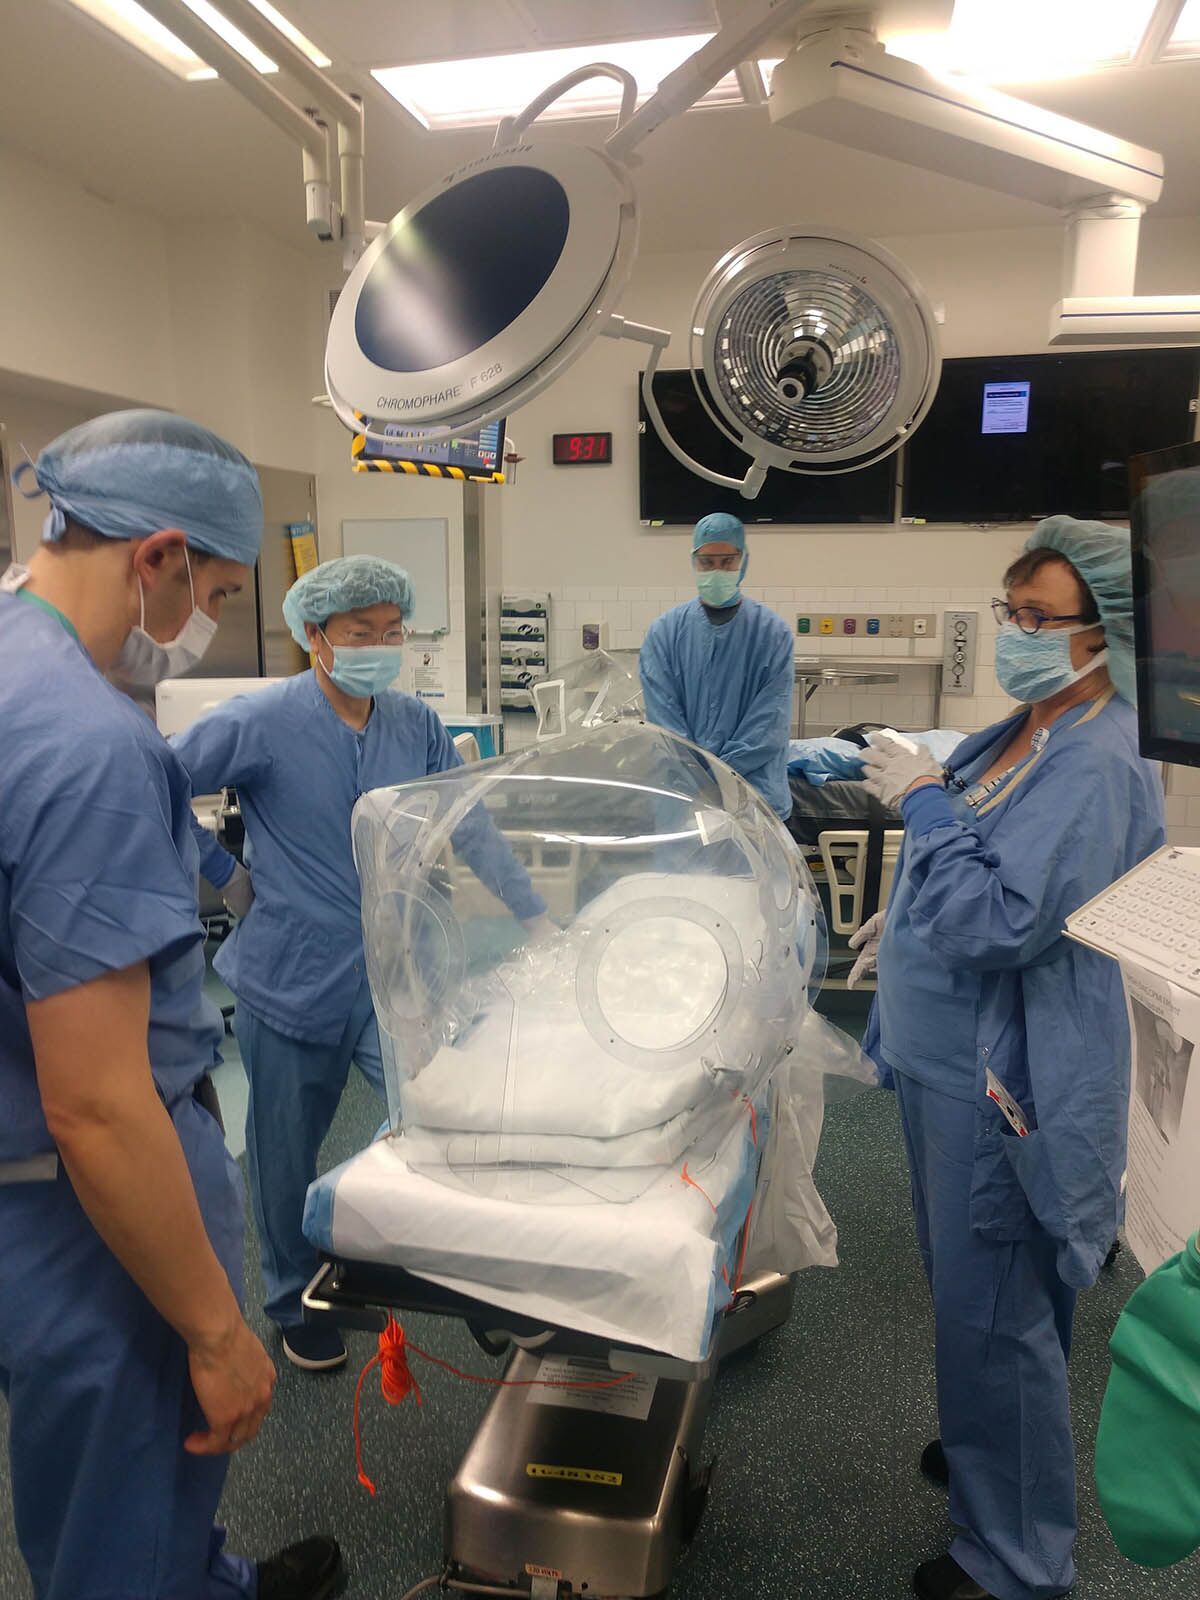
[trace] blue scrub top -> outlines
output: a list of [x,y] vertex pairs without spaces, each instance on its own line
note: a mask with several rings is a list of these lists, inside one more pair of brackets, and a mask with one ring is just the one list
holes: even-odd
[[[1066,918],[1165,842],[1163,795],[1157,770],[1138,755],[1136,712],[1114,696],[1074,708],[1051,725],[1047,744],[973,810],[957,792],[925,787],[903,801],[906,835],[879,951],[877,1003],[865,1044],[880,1064],[975,1105],[979,1114],[973,1224],[1000,1237],[1017,1237],[1029,1210],[1060,1243],[1061,1275],[1078,1288],[1089,1283],[1112,1242],[1120,1216],[1120,1181],[1124,1165],[1129,1074],[1128,1025],[1118,964],[1064,937]],[[965,740],[954,755],[953,769],[969,787],[1016,730],[1025,712]],[[1019,1104],[1033,1133],[1018,1140],[985,1095],[989,1068]]]
[[[150,721],[105,680],[62,622],[20,595],[0,594],[0,1083],[0,1162],[54,1150],[41,1105],[24,1005],[146,961],[151,982],[148,1048],[153,1077],[166,1104],[173,1107],[217,1061],[223,1026],[218,1010],[203,998],[203,935],[196,904],[197,851],[190,830],[190,787],[186,773]],[[80,1073],[94,1065],[83,1058]]]
[[[171,741],[198,794],[236,786],[246,830],[246,864],[253,876],[254,905],[219,951],[215,966],[238,999],[281,1034],[315,1043],[334,1043],[341,1038],[365,978],[359,881],[352,854],[351,815],[361,795],[462,765],[447,729],[423,701],[391,690],[378,696],[364,730],[352,730],[334,711],[311,670],[258,692],[226,702]],[[546,908],[482,812],[455,834],[454,845],[517,917],[529,920]],[[220,886],[229,876],[229,857],[211,840],[200,862],[206,877]]]
[[787,819],[792,807],[787,765],[795,683],[794,652],[791,630],[779,616],[752,599],[743,598],[733,619],[719,624],[710,621],[699,599],[684,603],[655,620],[646,634],[639,661],[648,721],[688,739],[724,761],[751,784],[780,818]]

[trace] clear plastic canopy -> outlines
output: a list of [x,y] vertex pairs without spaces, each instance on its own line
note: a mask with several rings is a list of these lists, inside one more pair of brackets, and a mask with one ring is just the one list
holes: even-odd
[[567,664],[553,677],[535,685],[533,695],[538,721],[538,740],[580,733],[609,722],[644,719],[644,697],[640,677],[637,651],[596,649]]
[[825,969],[824,925],[815,886],[793,840],[752,788],[721,763],[664,730],[623,721],[362,797],[353,820],[368,970],[383,1044],[391,1124],[409,1169],[503,1200],[542,1204],[631,1201],[675,1167],[705,1192],[706,1172],[717,1194],[732,1151],[766,1111],[772,1076],[790,1054]]

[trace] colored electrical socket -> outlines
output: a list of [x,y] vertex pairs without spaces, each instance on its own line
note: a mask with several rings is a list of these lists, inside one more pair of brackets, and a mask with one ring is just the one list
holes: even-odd
[[811,633],[812,622],[810,616],[798,616],[797,621],[796,630],[798,635],[807,635]]
[[854,635],[857,631],[857,619],[854,617],[846,617],[843,619],[842,630],[845,635]]
[[927,618],[918,616],[913,619],[912,626],[913,637],[923,637],[927,635],[929,631]]
[[868,617],[866,627],[867,634],[871,636],[879,636],[881,628],[880,619],[876,617]]
[[819,631],[821,635],[832,635],[834,632],[834,619],[831,617],[821,617],[819,625]]

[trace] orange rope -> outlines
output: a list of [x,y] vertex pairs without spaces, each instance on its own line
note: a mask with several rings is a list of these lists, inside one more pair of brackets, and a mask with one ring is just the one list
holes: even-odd
[[681,1170],[681,1179],[684,1184],[696,1189],[709,1205],[716,1215],[718,1209],[704,1189],[690,1176],[686,1161]]
[[631,1373],[620,1374],[605,1380],[506,1379],[462,1372],[451,1364],[409,1342],[403,1329],[393,1316],[389,1316],[388,1323],[379,1337],[377,1352],[363,1368],[356,1387],[353,1421],[358,1481],[374,1497],[377,1489],[367,1474],[363,1460],[360,1417],[361,1398],[365,1382],[372,1369],[379,1366],[381,1374],[381,1393],[390,1406],[400,1405],[411,1393],[419,1406],[423,1398],[418,1384],[409,1366],[408,1356],[410,1352],[462,1381],[497,1388],[522,1388],[541,1387],[572,1390],[603,1390],[618,1387],[631,1381],[635,1375]]

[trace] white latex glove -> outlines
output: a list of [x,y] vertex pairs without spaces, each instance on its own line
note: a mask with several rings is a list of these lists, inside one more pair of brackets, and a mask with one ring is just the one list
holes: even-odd
[[877,733],[871,736],[871,741],[862,752],[865,788],[886,806],[894,807],[913,785],[921,780],[934,779],[944,787],[944,768],[922,745],[912,751],[885,735]]
[[850,948],[861,951],[846,980],[847,989],[853,989],[863,979],[873,976],[877,969],[877,955],[886,920],[886,911],[880,910],[859,927],[848,941]]
[[229,911],[240,919],[247,915],[255,899],[251,874],[240,863],[235,865],[233,873],[221,891],[222,902]]
[[524,922],[523,926],[526,934],[528,943],[535,946],[548,943],[561,931],[558,926],[546,912]]

